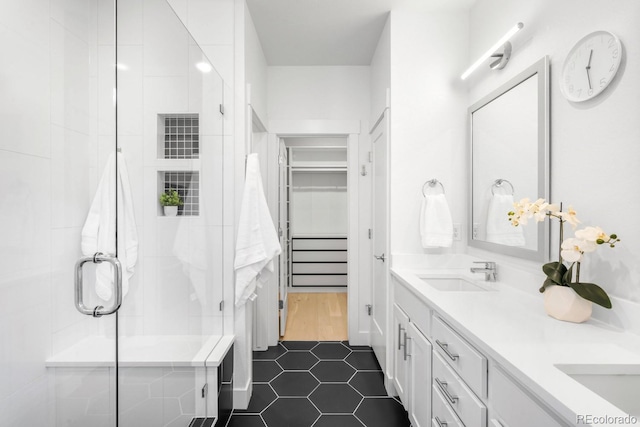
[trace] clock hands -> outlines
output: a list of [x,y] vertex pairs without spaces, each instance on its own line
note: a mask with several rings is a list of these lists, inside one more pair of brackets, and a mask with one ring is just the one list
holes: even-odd
[[586,70],[589,88],[590,89],[592,89],[589,71],[590,71],[591,67],[590,65],[591,63],[593,51],[593,49],[591,49],[587,65],[586,66]]

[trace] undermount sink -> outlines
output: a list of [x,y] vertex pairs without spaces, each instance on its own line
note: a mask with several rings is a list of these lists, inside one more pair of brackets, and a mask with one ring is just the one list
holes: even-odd
[[558,369],[576,381],[603,398],[629,415],[640,417],[640,401],[635,391],[640,390],[640,365],[612,365],[603,364],[599,365],[554,365]]
[[427,284],[439,291],[456,292],[480,292],[489,290],[473,282],[461,277],[423,277],[419,277]]

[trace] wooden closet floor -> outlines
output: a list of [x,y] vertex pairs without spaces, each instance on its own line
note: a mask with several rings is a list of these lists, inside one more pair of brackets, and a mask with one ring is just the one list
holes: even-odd
[[347,324],[347,293],[290,293],[288,295],[288,314],[285,335],[280,338],[284,341],[344,341],[348,339]]

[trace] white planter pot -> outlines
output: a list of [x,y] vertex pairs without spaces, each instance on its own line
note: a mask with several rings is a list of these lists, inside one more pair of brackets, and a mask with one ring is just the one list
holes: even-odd
[[178,206],[164,206],[164,215],[167,216],[177,216],[178,208]]
[[544,307],[547,314],[552,317],[559,320],[580,323],[584,322],[590,318],[592,313],[592,302],[582,298],[570,287],[552,285],[546,288],[543,294],[544,300]]

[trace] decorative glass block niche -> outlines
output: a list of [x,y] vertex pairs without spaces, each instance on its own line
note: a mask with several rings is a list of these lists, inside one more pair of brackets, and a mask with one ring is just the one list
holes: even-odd
[[200,186],[199,175],[199,171],[162,171],[158,173],[159,193],[165,192],[171,189],[176,190],[183,202],[183,205],[178,207],[178,216],[198,216],[200,211],[199,196]]
[[158,114],[158,158],[165,159],[195,159],[199,158],[200,145],[199,130],[199,118],[198,114]]

